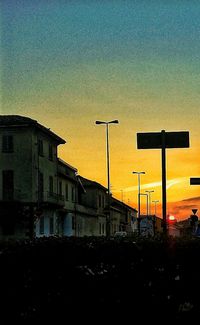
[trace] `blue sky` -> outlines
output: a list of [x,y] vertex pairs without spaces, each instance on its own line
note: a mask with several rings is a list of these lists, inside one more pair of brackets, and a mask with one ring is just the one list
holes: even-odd
[[200,48],[200,4],[196,1],[166,1],[138,1],[24,1],[3,1],[2,28],[3,66],[3,79],[4,93],[11,85],[11,91],[20,92],[20,87],[27,91],[31,94],[30,80],[35,83],[39,80],[42,84],[44,95],[48,89],[42,81],[45,76],[59,70],[53,79],[59,88],[66,81],[68,73],[70,78],[73,70],[84,73],[81,69],[82,65],[98,67],[98,77],[103,81],[107,74],[100,69],[108,65],[115,64],[114,70],[117,80],[121,74],[127,76],[130,82],[134,75],[128,73],[132,65],[136,76],[142,74],[143,82],[149,82],[153,76],[153,86],[157,88],[163,75],[174,68],[175,72],[186,73],[195,75],[199,72],[198,63]]

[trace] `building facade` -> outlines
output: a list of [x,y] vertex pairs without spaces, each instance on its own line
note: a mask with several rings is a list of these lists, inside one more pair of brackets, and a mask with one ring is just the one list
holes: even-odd
[[[59,145],[65,144],[65,140],[61,138],[47,128],[30,118],[16,115],[0,115],[0,144],[1,148],[0,171],[0,238],[14,237],[55,236],[106,236],[107,210],[107,189],[98,183],[87,179],[78,175],[77,169],[62,160],[58,158],[57,151]],[[111,197],[110,213],[111,235],[120,230],[131,229],[131,220],[136,217],[136,210]]]

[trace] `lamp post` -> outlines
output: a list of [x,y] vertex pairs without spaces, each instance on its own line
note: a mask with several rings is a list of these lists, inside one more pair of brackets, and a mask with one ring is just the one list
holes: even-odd
[[155,206],[155,213],[154,211],[156,217],[156,204],[160,201],[158,200],[154,200],[151,202],[154,202]]
[[107,178],[108,196],[108,209],[106,227],[106,235],[109,236],[110,236],[111,232],[111,226],[110,209],[110,162],[109,145],[109,124],[118,124],[119,122],[118,120],[106,121],[100,121],[98,120],[94,123],[98,125],[101,124],[107,125],[106,126],[106,146],[107,164]]
[[147,214],[151,216],[151,193],[155,191],[153,190],[147,190],[144,192],[148,192],[149,196],[149,212],[148,210],[149,213]]
[[140,172],[134,171],[131,173],[139,175],[138,176],[138,233],[140,236],[140,176],[141,174],[145,174],[145,172],[143,171],[138,171]]
[[148,194],[144,193],[140,193],[140,195],[146,196],[147,201],[146,206],[146,211],[148,217]]

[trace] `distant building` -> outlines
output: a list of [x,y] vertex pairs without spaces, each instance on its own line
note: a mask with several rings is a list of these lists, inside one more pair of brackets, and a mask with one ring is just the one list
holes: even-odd
[[[89,234],[99,236],[105,236],[106,234],[106,216],[105,209],[107,205],[107,193],[106,195],[107,190],[105,187],[98,183],[94,181],[87,179],[83,177],[79,176],[79,179],[85,190],[85,192],[81,195],[80,199],[80,203],[84,206],[90,209],[93,209],[94,213],[93,218],[85,216],[84,221],[84,234]],[[87,217],[87,224],[85,221]]]
[[153,215],[154,223],[154,230],[155,234],[158,234],[163,232],[163,219],[155,215]]
[[175,225],[178,230],[178,235],[181,236],[200,236],[200,225],[197,216],[197,220],[194,222],[192,222],[191,217],[184,220],[178,221]]
[[[82,177],[80,177],[81,182],[86,190],[84,194],[82,194],[81,203],[88,207],[96,209],[96,217],[97,215],[96,225],[98,229],[95,232],[96,235],[102,236],[106,236],[106,226],[108,209],[108,205],[107,188],[96,182]],[[137,210],[116,199],[116,198],[111,197],[110,204],[110,232],[111,236],[115,234],[115,232],[122,231],[127,231],[127,233],[133,233],[133,230],[131,226],[132,221],[135,217],[136,220]],[[95,223],[93,226],[95,227]]]
[[143,236],[154,236],[154,235],[162,232],[163,231],[162,224],[162,219],[154,215],[149,216],[145,215],[141,215],[140,224],[140,234]]
[[114,198],[112,198],[111,202],[111,207],[118,209],[119,213],[119,217],[117,226],[120,229],[116,230],[114,223],[112,226],[112,233],[115,233],[116,231],[126,231],[128,235],[129,234],[130,234],[137,231],[137,225],[136,227],[137,219],[137,210],[122,202]]

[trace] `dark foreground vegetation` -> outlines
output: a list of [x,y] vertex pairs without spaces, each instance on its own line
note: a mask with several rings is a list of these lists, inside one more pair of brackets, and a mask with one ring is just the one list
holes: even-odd
[[200,320],[200,239],[112,239],[108,240],[101,238],[46,238],[33,241],[4,242],[0,243],[0,287],[2,300],[0,316],[2,324],[29,323],[53,322],[57,324],[71,324],[81,320],[95,324],[99,321],[104,322],[111,319],[112,323],[121,319],[123,323],[127,320],[147,320],[159,321]]

